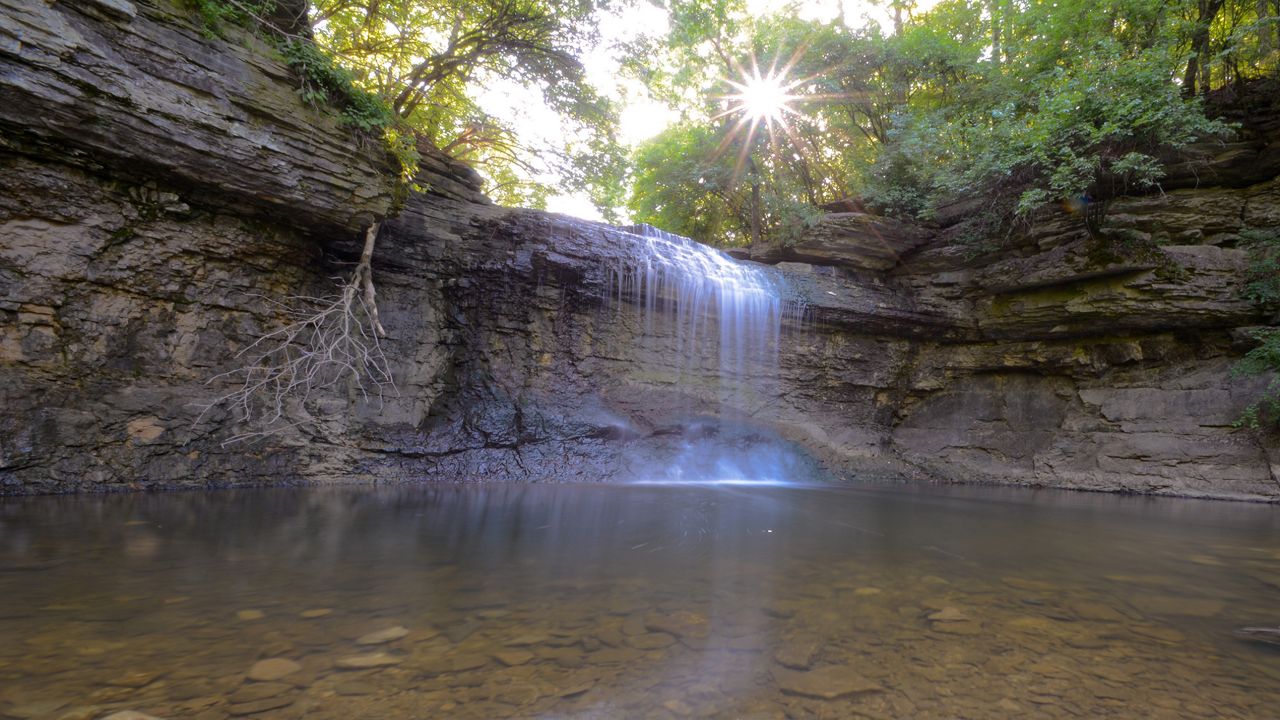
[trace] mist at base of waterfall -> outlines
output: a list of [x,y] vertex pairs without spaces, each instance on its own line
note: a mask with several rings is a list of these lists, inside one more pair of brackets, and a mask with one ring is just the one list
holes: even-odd
[[696,419],[678,426],[678,430],[654,436],[624,451],[622,476],[631,482],[649,484],[703,484],[776,486],[816,484],[829,479],[820,464],[801,447],[765,429],[741,423]]

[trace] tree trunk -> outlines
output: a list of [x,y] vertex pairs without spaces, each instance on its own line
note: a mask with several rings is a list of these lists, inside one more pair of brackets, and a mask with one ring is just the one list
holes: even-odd
[[1000,0],[989,0],[988,4],[988,8],[990,16],[991,34],[991,59],[993,63],[998,66],[1001,62],[1001,34],[1003,22],[1003,17],[1000,5]]
[[1195,96],[1197,89],[1197,80],[1200,80],[1200,91],[1207,93],[1210,88],[1210,31],[1212,23],[1224,3],[1224,0],[1198,0],[1199,17],[1191,38],[1192,55],[1189,59],[1183,81],[1182,93],[1185,98]]
[[1259,57],[1265,60],[1276,47],[1277,36],[1280,32],[1280,27],[1274,21],[1268,22],[1272,17],[1272,5],[1280,6],[1280,2],[1274,3],[1270,0],[1256,0],[1256,12],[1259,25],[1258,35],[1259,47]]

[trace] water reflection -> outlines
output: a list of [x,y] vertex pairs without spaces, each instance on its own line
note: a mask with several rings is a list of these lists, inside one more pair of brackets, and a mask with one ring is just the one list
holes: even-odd
[[[541,486],[513,485],[314,489],[27,499],[0,501],[0,689],[0,712],[17,717],[95,717],[124,707],[167,717],[683,717],[1271,717],[1280,697],[1280,653],[1232,637],[1234,627],[1280,623],[1280,520],[1268,506],[995,489],[800,487],[720,485]],[[284,675],[254,671],[261,659],[289,660],[266,667]]]

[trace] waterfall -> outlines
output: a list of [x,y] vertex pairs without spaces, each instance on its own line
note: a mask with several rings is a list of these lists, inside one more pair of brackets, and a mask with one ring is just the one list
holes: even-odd
[[661,401],[662,420],[682,431],[669,439],[662,455],[639,449],[634,461],[641,481],[716,483],[777,483],[812,474],[804,458],[773,432],[771,421],[780,390],[779,347],[788,328],[800,325],[806,310],[778,271],[761,265],[736,261],[721,251],[647,225],[624,228],[630,242],[626,252],[615,258],[606,283],[607,304],[616,319],[634,329],[637,355],[646,359],[635,366],[650,388],[672,387],[675,392]]
[[718,350],[720,377],[726,381],[740,381],[762,372],[769,373],[776,369],[784,320],[802,318],[805,306],[797,300],[784,300],[784,279],[766,267],[733,260],[724,252],[648,225],[638,225],[623,229],[637,238],[634,255],[611,269],[607,290],[611,304],[618,308],[633,307],[641,314],[646,339],[664,332],[674,336],[676,363],[681,369],[693,366],[706,346],[713,342]]

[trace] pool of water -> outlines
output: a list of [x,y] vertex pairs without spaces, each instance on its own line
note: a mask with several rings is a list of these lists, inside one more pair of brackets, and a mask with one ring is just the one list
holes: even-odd
[[492,485],[297,489],[0,500],[0,715],[21,718],[95,718],[124,709],[170,718],[839,718],[1280,718],[1280,649],[1235,638],[1239,625],[1280,625],[1280,512],[1272,506],[997,489],[712,486]]

